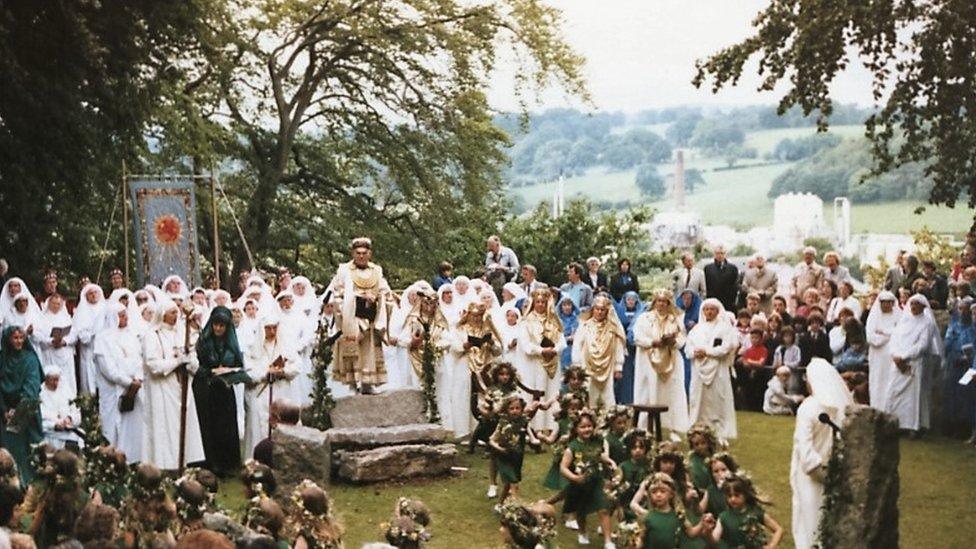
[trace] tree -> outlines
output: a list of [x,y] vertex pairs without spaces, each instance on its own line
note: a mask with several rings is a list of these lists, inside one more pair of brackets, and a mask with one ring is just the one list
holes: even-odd
[[675,146],[687,146],[694,134],[695,128],[702,119],[702,115],[697,112],[692,112],[683,115],[676,120],[666,129],[665,134],[666,138]]
[[697,125],[690,141],[691,146],[702,149],[711,154],[716,154],[730,146],[741,145],[745,140],[745,133],[741,128],[723,119],[709,119],[701,120]]
[[696,168],[686,169],[684,178],[685,182],[685,189],[688,194],[693,193],[696,188],[706,183],[699,169]]
[[954,0],[934,0],[926,2],[895,0],[822,4],[803,0],[775,0],[755,18],[756,34],[696,63],[697,73],[692,82],[699,87],[711,78],[713,91],[738,82],[747,61],[758,54],[761,79],[760,91],[772,90],[784,80],[787,88],[777,107],[780,114],[797,105],[808,115],[816,110],[821,131],[826,128],[834,107],[829,88],[838,73],[857,60],[873,74],[873,96],[879,109],[866,119],[866,135],[870,139],[873,164],[868,176],[881,174],[913,162],[924,162],[926,175],[934,182],[928,197],[930,203],[952,206],[964,195],[970,208],[976,208],[976,124],[976,71],[971,44],[976,40],[976,3]]
[[650,200],[656,200],[662,198],[666,192],[666,188],[664,179],[658,172],[655,166],[651,164],[642,164],[638,169],[635,178],[635,182],[641,193],[641,195]]

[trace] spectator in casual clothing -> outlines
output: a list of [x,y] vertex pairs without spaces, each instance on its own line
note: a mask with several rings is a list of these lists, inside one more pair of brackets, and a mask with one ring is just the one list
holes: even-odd
[[609,290],[615,301],[620,301],[624,294],[631,291],[637,293],[640,291],[638,277],[631,272],[631,264],[628,259],[624,258],[618,261],[618,271],[610,279]]
[[537,289],[546,288],[546,284],[537,280],[537,268],[530,264],[522,265],[521,272],[521,281],[519,285],[526,294],[529,295]]
[[791,373],[791,379],[787,387],[788,392],[798,394],[803,392],[803,374],[801,368],[802,358],[800,349],[796,342],[795,331],[791,326],[785,326],[781,332],[781,342],[774,352],[772,366],[776,370],[782,367],[787,367]]
[[763,393],[768,380],[765,369],[768,352],[763,342],[764,331],[757,329],[752,329],[749,333],[750,344],[748,348],[735,363],[737,382],[740,392],[740,400],[746,410],[758,411],[762,409],[762,403]]
[[794,267],[793,288],[794,298],[797,300],[798,304],[804,302],[805,292],[810,288],[818,289],[824,276],[824,268],[816,263],[816,249],[808,246],[803,251],[803,260]]
[[706,266],[704,272],[708,298],[717,298],[726,309],[731,311],[735,310],[735,304],[738,286],[738,270],[736,266],[729,263],[726,258],[726,252],[723,246],[719,245],[714,250],[714,261]]
[[771,309],[772,298],[776,291],[778,284],[777,275],[771,270],[766,268],[766,258],[758,253],[753,260],[753,267],[747,270],[744,274],[740,290],[747,295],[753,293],[758,295],[760,300],[760,306],[763,312],[768,314]]
[[573,262],[567,266],[567,282],[560,287],[562,294],[570,298],[576,306],[582,310],[587,310],[592,306],[594,295],[592,288],[583,282],[584,271],[582,266],[578,263]]
[[681,261],[682,265],[671,273],[675,295],[680,295],[684,290],[688,289],[692,290],[699,296],[707,296],[705,274],[703,270],[696,267],[694,255],[690,252],[685,252],[682,256]]
[[764,395],[762,408],[764,413],[771,415],[793,415],[799,405],[804,399],[803,394],[792,394],[787,391],[792,376],[790,368],[782,366],[775,371],[775,375],[768,381],[767,388]]
[[601,261],[596,257],[589,257],[586,263],[588,270],[582,281],[592,288],[596,294],[602,291],[606,291],[608,287],[608,278],[606,272],[600,269],[601,265]]
[[788,325],[792,325],[792,316],[788,311],[788,303],[786,298],[781,295],[775,295],[773,298],[773,312],[777,314],[781,317],[784,326]]
[[801,366],[806,367],[813,358],[823,358],[829,362],[832,361],[833,355],[831,350],[828,336],[824,329],[824,324],[823,317],[818,314],[811,314],[807,319],[807,330],[799,339],[799,345],[801,352]]
[[859,371],[866,372],[868,368],[868,350],[867,343],[863,327],[857,318],[852,316],[845,321],[843,326],[845,333],[845,344],[843,349],[839,356],[835,354],[834,365],[840,373],[851,371]]
[[824,256],[824,279],[832,281],[839,286],[843,282],[852,280],[849,269],[840,264],[840,257],[838,253],[834,251],[829,251]]
[[925,279],[919,269],[919,259],[913,255],[908,255],[905,260],[905,274],[902,282],[901,287],[909,290],[914,293],[915,282],[920,279]]
[[444,261],[438,265],[438,271],[432,282],[432,287],[434,291],[437,291],[441,285],[453,282],[453,266],[450,262]]
[[936,272],[936,266],[934,262],[930,260],[922,261],[922,267],[923,275],[927,282],[929,287],[927,295],[931,307],[936,310],[945,308],[948,300],[948,286],[946,277]]
[[816,289],[811,287],[806,289],[804,292],[802,301],[796,309],[794,316],[804,318],[808,316],[812,308],[815,307],[820,308],[820,292]]
[[501,290],[504,283],[514,280],[520,269],[518,258],[513,250],[503,245],[498,236],[493,235],[487,239],[487,250],[484,265],[486,278],[500,300]]
[[854,318],[853,312],[847,308],[843,308],[839,313],[834,326],[829,329],[828,334],[828,339],[830,343],[830,349],[834,356],[838,355],[846,348],[847,340],[846,324],[850,319]]

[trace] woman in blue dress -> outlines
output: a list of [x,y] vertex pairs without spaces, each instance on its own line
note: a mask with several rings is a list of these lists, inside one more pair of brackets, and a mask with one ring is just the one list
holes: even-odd
[[974,362],[973,346],[976,341],[976,331],[971,313],[973,300],[969,296],[958,301],[945,335],[944,382],[943,390],[944,400],[944,427],[946,434],[962,438],[972,432],[973,410],[974,404],[972,387],[959,385],[959,381]]
[[[685,289],[675,297],[676,306],[684,313],[683,324],[687,334],[698,323],[701,304],[702,302],[701,297],[694,291],[690,289]],[[685,391],[687,396],[689,391],[691,376],[691,362],[689,358],[682,353],[685,375]]]
[[617,404],[632,404],[634,391],[634,368],[636,348],[633,341],[633,336],[630,328],[637,317],[644,312],[645,306],[636,291],[629,291],[624,294],[620,301],[615,303],[616,311],[622,325],[628,336],[627,348],[622,377],[614,380],[614,396]]
[[563,373],[570,367],[573,342],[573,337],[579,325],[579,320],[580,310],[575,304],[570,297],[563,295],[560,299],[557,305],[557,314],[562,324],[567,345],[560,357],[560,368]]

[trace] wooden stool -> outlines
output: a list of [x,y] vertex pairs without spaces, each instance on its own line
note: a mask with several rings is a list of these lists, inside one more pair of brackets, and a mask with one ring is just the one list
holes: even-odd
[[656,441],[659,443],[663,440],[663,432],[661,424],[661,414],[669,410],[668,406],[650,405],[644,405],[635,404],[631,405],[634,411],[634,427],[637,427],[641,413],[645,412],[649,415],[648,422],[648,430],[653,432]]

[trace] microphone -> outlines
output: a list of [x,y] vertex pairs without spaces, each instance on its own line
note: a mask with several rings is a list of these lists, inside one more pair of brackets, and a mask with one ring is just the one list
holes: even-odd
[[828,425],[831,427],[835,435],[839,435],[841,429],[830,418],[829,414],[823,412],[819,414],[818,419],[821,423]]

